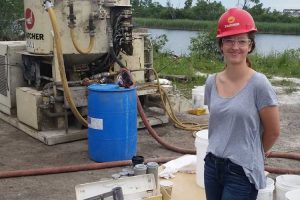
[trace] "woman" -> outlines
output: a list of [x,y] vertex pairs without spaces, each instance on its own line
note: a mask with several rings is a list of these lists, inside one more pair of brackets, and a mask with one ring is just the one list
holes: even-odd
[[276,95],[271,85],[266,76],[252,69],[250,61],[247,56],[254,50],[255,46],[254,34],[257,30],[253,18],[247,11],[237,8],[231,8],[222,15],[219,20],[218,25],[217,37],[220,50],[224,58],[225,64],[224,70],[216,74],[209,76],[206,82],[205,93],[205,103],[208,107],[210,112],[209,127],[209,144],[205,161],[205,170],[204,175],[206,196],[208,200],[216,200],[220,199],[225,200],[255,200],[257,196],[258,190],[266,186],[266,178],[264,174],[264,156],[272,147],[279,135],[279,118],[278,103]]

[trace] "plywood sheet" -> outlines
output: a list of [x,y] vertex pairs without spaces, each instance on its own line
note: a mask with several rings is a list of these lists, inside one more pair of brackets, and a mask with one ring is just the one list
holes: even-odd
[[[171,200],[205,200],[206,198],[204,189],[197,185],[196,180],[196,175],[194,174],[176,173],[174,179],[168,179],[174,183],[174,185],[173,186]],[[166,180],[164,179],[159,179],[162,180]]]

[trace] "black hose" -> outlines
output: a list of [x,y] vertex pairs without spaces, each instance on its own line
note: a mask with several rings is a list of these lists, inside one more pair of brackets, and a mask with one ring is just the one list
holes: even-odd
[[114,47],[110,47],[110,54],[114,60],[114,61],[118,63],[118,65],[122,68],[126,68],[126,67],[117,57],[113,48]]

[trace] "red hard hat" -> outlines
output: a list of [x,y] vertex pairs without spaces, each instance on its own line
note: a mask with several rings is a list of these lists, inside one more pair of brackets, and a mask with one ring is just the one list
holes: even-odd
[[220,17],[218,23],[217,38],[219,38],[238,34],[251,32],[252,31],[257,31],[257,29],[255,25],[255,23],[251,15],[246,11],[242,9],[236,8],[232,8],[228,10]]

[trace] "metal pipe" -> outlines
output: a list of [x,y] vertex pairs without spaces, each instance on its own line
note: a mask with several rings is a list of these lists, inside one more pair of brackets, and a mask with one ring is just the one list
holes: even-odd
[[53,78],[52,78],[45,76],[40,76],[40,78],[45,80],[52,81],[53,81]]
[[[65,116],[65,112],[50,112],[50,111],[45,109],[41,109],[42,112],[48,117],[53,118],[60,117],[64,117]],[[67,112],[67,115],[71,115],[73,113],[71,112]]]
[[76,17],[74,13],[74,7],[73,2],[69,2],[68,6],[69,8],[69,12],[68,19],[70,20],[68,24],[70,26],[68,27],[74,28],[76,25],[76,21],[75,23]]

